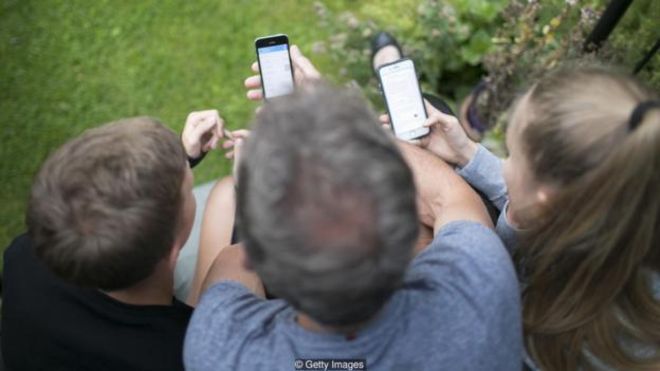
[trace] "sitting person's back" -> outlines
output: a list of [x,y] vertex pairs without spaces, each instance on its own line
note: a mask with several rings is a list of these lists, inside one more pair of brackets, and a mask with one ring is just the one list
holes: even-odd
[[2,350],[7,369],[15,370],[174,370],[183,368],[182,355],[183,336],[193,309],[172,297],[172,275],[177,256],[190,231],[194,209],[192,194],[192,176],[178,136],[159,123],[145,117],[117,122],[90,130],[64,145],[47,160],[36,177],[32,188],[27,217],[28,233],[15,239],[4,255],[4,285],[2,313]]
[[8,370],[127,370],[134,369],[147,370],[182,369],[181,351],[186,327],[193,309],[175,299],[171,305],[140,306],[123,303],[95,289],[83,289],[65,282],[53,275],[35,256],[29,236],[23,235],[15,239],[4,255],[4,275],[6,282],[3,293],[2,333],[3,353]]
[[[187,370],[275,370],[316,369],[355,370],[516,370],[522,366],[522,336],[517,281],[508,254],[492,229],[486,212],[477,195],[442,162],[415,149],[404,146],[404,153],[415,171],[420,202],[418,208],[413,175],[392,140],[388,138],[362,100],[341,92],[319,88],[268,104],[259,115],[239,168],[238,221],[245,246],[226,247],[218,256],[206,279],[205,290],[188,329],[184,355]],[[425,224],[434,228],[435,239],[415,257],[413,249],[419,230],[418,212]],[[278,300],[264,300],[262,283]],[[255,273],[241,266],[253,267]]]

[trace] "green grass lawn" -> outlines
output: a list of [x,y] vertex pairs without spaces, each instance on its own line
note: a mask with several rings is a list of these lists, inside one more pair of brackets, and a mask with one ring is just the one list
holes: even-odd
[[[230,128],[245,127],[250,120],[256,104],[246,100],[242,84],[254,59],[253,39],[258,36],[275,33],[287,33],[292,41],[309,54],[313,42],[328,37],[317,25],[312,1],[220,0],[170,1],[96,0],[37,1],[33,0],[1,0],[0,5],[0,249],[8,245],[13,237],[25,230],[24,213],[31,182],[42,161],[58,146],[90,127],[119,118],[138,115],[151,115],[161,119],[174,130],[180,131],[186,116],[190,110],[218,108]],[[229,164],[216,152],[195,170],[197,184],[228,174]],[[331,77],[336,75],[337,68],[325,56],[313,56],[314,61],[323,72]],[[362,5],[354,1],[327,2],[334,10],[355,9]]]
[[[0,251],[10,243],[12,238],[25,230],[24,213],[32,178],[44,159],[61,144],[88,128],[123,117],[145,115],[156,116],[179,133],[190,110],[218,108],[230,128],[245,127],[251,119],[256,105],[245,98],[243,80],[251,74],[249,67],[255,59],[253,41],[258,36],[276,33],[287,33],[292,43],[298,44],[326,76],[338,82],[339,68],[327,55],[311,53],[313,43],[328,38],[328,31],[319,26],[312,1],[306,0],[172,0],[0,0]],[[349,10],[376,18],[390,17],[390,24],[414,19],[417,0],[337,0],[324,2],[333,13]],[[231,165],[218,153],[214,153],[195,169],[196,184],[227,175]]]

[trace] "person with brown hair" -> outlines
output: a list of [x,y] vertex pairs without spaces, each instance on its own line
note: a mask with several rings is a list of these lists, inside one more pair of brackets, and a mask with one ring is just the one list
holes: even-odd
[[473,186],[485,193],[501,211],[497,225],[497,232],[514,255],[522,284],[523,315],[528,367],[532,369],[557,370],[660,370],[660,154],[660,101],[657,94],[628,76],[599,68],[562,69],[536,83],[513,106],[506,137],[509,156],[503,163],[483,147],[468,138],[456,118],[429,107],[431,134],[420,142],[422,146],[459,168],[458,172]]
[[179,252],[189,235],[195,208],[190,165],[199,161],[207,150],[215,148],[223,132],[223,123],[216,110],[190,113],[181,138],[156,120],[146,117],[125,119],[88,130],[63,145],[47,159],[35,177],[30,195],[26,220],[29,233],[17,237],[5,251],[2,317],[2,351],[7,368],[13,370],[170,370],[183,369],[182,356],[183,337],[193,309],[173,297],[173,273]]

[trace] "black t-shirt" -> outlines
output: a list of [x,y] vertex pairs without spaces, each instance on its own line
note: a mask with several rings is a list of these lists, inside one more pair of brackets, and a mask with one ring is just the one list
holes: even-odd
[[84,289],[68,284],[57,278],[36,258],[29,239],[25,234],[16,238],[4,254],[4,281],[2,311],[2,350],[7,370],[183,370],[182,353],[184,335],[193,309],[173,298],[172,306],[153,305],[145,306],[130,305],[120,302],[95,289]]

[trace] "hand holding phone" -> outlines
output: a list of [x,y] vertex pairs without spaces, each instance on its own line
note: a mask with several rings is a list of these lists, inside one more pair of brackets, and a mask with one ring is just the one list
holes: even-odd
[[431,131],[424,124],[427,118],[427,113],[422,96],[421,91],[412,60],[406,58],[381,66],[378,71],[378,75],[380,80],[382,89],[392,128],[397,137],[404,140],[410,140],[419,138],[426,135]]
[[[296,45],[290,45],[290,57],[293,69],[294,79],[294,85],[299,87],[309,83],[320,79],[321,75],[308,58],[304,56]],[[248,99],[258,101],[263,99],[264,91],[259,63],[258,61],[253,63],[251,68],[257,75],[251,76],[246,79],[244,83],[245,86],[248,90],[247,95]]]

